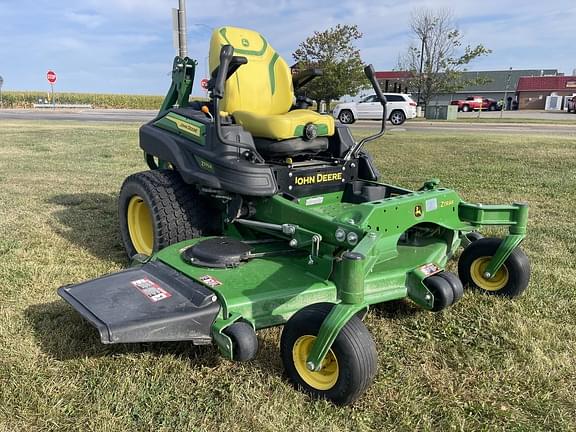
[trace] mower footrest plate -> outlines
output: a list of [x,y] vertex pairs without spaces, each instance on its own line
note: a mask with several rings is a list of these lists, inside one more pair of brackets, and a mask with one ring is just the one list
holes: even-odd
[[87,320],[98,329],[102,342],[106,344],[119,343],[173,341],[191,341],[196,345],[212,343],[211,327],[220,310],[216,295],[206,287],[184,276],[175,270],[160,262],[149,262],[144,265],[78,284],[61,287],[58,291],[59,295],[71,305]]

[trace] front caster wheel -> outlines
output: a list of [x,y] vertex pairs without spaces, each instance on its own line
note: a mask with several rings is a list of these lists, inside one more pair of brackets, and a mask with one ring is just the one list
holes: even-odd
[[445,309],[454,303],[454,291],[452,288],[450,281],[440,276],[440,274],[433,275],[424,279],[424,283],[434,297],[433,307],[430,311],[437,312]]
[[255,332],[252,326],[248,323],[244,321],[238,321],[225,328],[224,333],[232,339],[232,359],[236,361],[247,361],[251,360],[256,356],[258,349],[258,340]]
[[492,238],[482,238],[470,244],[463,252],[458,263],[458,270],[459,276],[463,284],[482,290],[489,294],[499,295],[513,298],[521,295],[528,285],[530,277],[530,266],[529,259],[520,248],[515,248],[512,253],[492,278],[485,278],[485,270],[501,243],[502,239]]
[[457,275],[451,272],[444,271],[438,274],[438,276],[444,279],[450,283],[453,295],[453,299],[452,304],[454,304],[462,298],[464,292],[463,285],[461,281]]
[[341,330],[325,358],[319,371],[310,371],[306,366],[307,358],[324,320],[334,305],[327,303],[318,303],[306,307],[292,316],[283,329],[280,347],[282,361],[288,377],[294,386],[316,398],[326,399],[338,405],[344,405],[352,403],[362,395],[374,379],[376,373],[377,361],[376,347],[371,335],[358,316],[354,316]]

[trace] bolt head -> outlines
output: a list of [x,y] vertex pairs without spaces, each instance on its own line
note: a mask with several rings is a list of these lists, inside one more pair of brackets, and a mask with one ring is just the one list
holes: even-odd
[[430,294],[426,294],[425,296],[425,300],[430,301],[432,298]]
[[297,247],[298,245],[298,241],[296,239],[292,239],[291,241],[290,239],[289,246],[293,247]]
[[307,369],[311,371],[314,371],[315,370],[315,366],[313,362],[307,362],[306,365]]
[[289,188],[289,190],[292,190],[293,188],[294,187],[290,185]]
[[284,224],[282,227],[282,229],[283,233],[287,234],[292,235],[296,232],[296,228],[294,225],[288,224]]
[[483,275],[484,278],[487,279],[491,279],[492,277],[492,276],[489,272],[485,272]]
[[354,246],[358,243],[358,235],[354,232],[349,232],[347,235],[347,241],[349,245]]

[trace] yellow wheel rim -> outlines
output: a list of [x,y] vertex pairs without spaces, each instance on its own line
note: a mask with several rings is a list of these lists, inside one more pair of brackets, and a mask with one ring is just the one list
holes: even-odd
[[501,267],[492,278],[486,279],[484,276],[485,271],[492,257],[484,256],[486,257],[480,257],[473,261],[470,268],[470,275],[475,285],[482,289],[489,291],[497,291],[505,287],[509,280],[509,275],[508,270],[504,264]]
[[305,335],[297,339],[293,346],[292,352],[294,365],[300,377],[311,387],[317,390],[323,391],[328,390],[336,384],[339,374],[339,368],[337,359],[332,350],[330,349],[322,363],[321,369],[317,372],[309,370],[306,365],[307,359],[316,338],[315,336]]
[[127,219],[130,238],[134,247],[139,254],[152,255],[154,243],[154,232],[151,213],[147,205],[141,197],[134,195],[129,202],[127,212]]

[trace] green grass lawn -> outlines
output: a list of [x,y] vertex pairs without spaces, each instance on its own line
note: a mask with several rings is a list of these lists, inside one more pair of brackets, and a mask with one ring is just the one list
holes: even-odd
[[385,181],[415,188],[435,176],[473,202],[500,203],[529,200],[531,211],[528,237],[522,245],[532,261],[532,279],[526,295],[514,301],[468,292],[460,303],[437,315],[403,304],[372,311],[365,320],[378,345],[379,371],[372,388],[352,407],[336,407],[294,391],[284,379],[278,351],[280,328],[258,332],[261,348],[256,360],[242,365],[222,359],[213,347],[194,347],[187,344],[141,344],[126,346],[103,346],[94,330],[57,296],[56,288],[124,268],[128,265],[120,243],[115,199],[124,176],[146,168],[137,143],[137,124],[18,122],[2,121],[0,131],[0,431],[70,430],[121,431],[270,430],[317,431],[460,430],[576,430],[576,238],[574,200],[576,180],[576,141],[573,137],[514,135],[483,135],[480,145],[473,134],[392,133],[369,146]]

